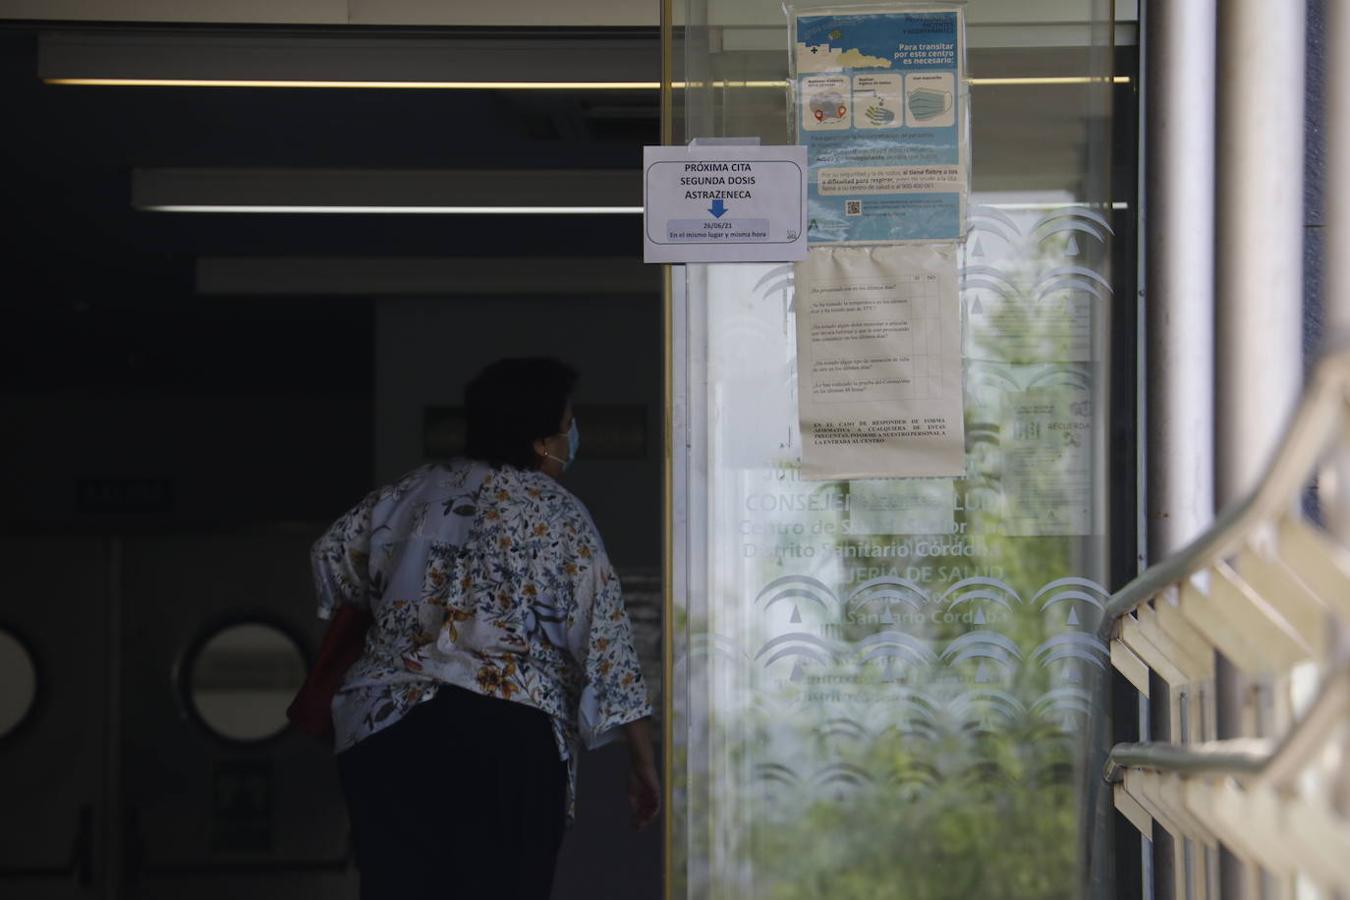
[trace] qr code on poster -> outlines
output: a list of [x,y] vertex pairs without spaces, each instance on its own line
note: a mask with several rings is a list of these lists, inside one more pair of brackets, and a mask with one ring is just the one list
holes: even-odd
[[862,213],[862,200],[845,200],[845,216],[860,216]]

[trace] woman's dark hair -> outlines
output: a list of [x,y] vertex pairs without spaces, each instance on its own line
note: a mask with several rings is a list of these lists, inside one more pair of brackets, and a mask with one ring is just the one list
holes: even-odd
[[501,359],[487,366],[466,386],[464,398],[466,414],[466,456],[495,465],[508,464],[527,469],[537,468],[539,460],[532,441],[557,434],[568,402],[574,389],[579,374],[571,367],[553,358]]

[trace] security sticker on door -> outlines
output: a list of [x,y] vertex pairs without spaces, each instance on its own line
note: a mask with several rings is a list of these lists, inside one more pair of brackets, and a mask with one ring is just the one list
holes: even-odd
[[707,146],[703,147],[647,147],[644,151],[644,261],[662,263],[711,262],[780,262],[800,260],[806,256],[806,156],[802,146]]

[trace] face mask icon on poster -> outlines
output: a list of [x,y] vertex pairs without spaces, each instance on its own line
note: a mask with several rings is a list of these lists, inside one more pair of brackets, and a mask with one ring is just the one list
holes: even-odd
[[908,92],[908,98],[910,113],[915,120],[924,121],[935,118],[946,112],[951,108],[952,96],[950,92],[919,88]]

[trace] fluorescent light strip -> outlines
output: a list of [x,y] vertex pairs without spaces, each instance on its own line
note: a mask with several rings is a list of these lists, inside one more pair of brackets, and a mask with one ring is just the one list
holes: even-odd
[[[601,91],[659,90],[660,82],[530,82],[488,81],[480,82],[458,81],[435,82],[391,81],[330,81],[126,78],[48,78],[43,81],[49,85],[128,87],[197,87],[310,89],[315,88],[348,89],[497,90],[591,90]],[[1030,76],[1024,77],[969,78],[971,86],[1033,86],[1074,85],[1098,83],[1130,84],[1131,76],[1096,77],[1092,76]],[[710,83],[715,88],[786,89],[788,82],[780,80],[757,81],[722,81]],[[672,87],[679,90],[706,87],[702,82],[673,82]]]
[[[547,215],[642,214],[642,206],[517,206],[377,206],[251,205],[165,204],[142,207],[143,211],[182,213],[304,214],[524,214]],[[1097,208],[1098,204],[1038,202],[1012,203],[986,203],[978,205],[1007,210],[1043,211],[1079,207]],[[1114,210],[1129,209],[1128,202],[1116,201],[1109,205]]]
[[[653,81],[618,82],[520,81],[449,81],[443,82],[379,81],[258,80],[119,78],[48,78],[43,82],[53,85],[102,86],[285,88],[398,89],[485,90],[659,90],[661,83]],[[758,88],[786,88],[787,81],[733,81],[713,82],[713,87]],[[674,82],[673,88],[703,87],[701,83]]]
[[141,207],[145,211],[184,213],[308,214],[532,214],[543,215],[642,214],[642,206],[367,206],[343,205],[324,206],[308,205],[251,205],[164,204]]
[[208,79],[109,78],[44,78],[46,84],[59,85],[134,87],[196,87],[398,89],[485,90],[655,90],[659,88],[659,82],[480,82],[458,81],[436,82],[392,81],[252,80]]

